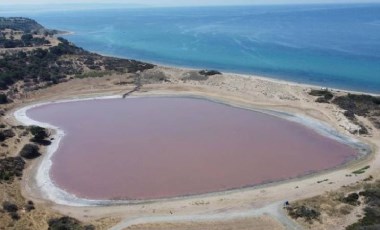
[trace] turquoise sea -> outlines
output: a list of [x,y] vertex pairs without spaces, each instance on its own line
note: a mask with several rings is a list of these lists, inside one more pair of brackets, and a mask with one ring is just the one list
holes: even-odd
[[95,8],[78,10],[41,10],[37,9],[20,11],[0,10],[0,16],[26,16],[35,19],[46,27],[70,31],[76,34],[63,36],[83,48],[99,53],[170,65],[199,68],[216,69],[229,72],[256,74],[278,79],[323,86],[376,93],[380,93],[380,4],[352,4],[348,5],[303,5],[210,7],[166,8],[135,8],[101,9]]

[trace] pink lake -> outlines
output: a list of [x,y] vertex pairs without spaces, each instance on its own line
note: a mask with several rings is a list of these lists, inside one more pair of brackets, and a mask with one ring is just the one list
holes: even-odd
[[356,149],[319,134],[312,129],[297,123],[263,113],[229,106],[201,99],[172,97],[139,98],[96,100],[48,104],[28,110],[26,115],[35,120],[52,124],[63,129],[67,135],[62,139],[59,149],[52,158],[53,163],[50,173],[52,179],[57,186],[81,198],[96,199],[118,199],[135,200],[164,198],[223,191],[251,186],[295,177],[339,166],[356,156]]

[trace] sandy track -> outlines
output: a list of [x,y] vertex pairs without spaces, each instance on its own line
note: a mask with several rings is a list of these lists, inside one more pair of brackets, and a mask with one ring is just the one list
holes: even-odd
[[208,213],[196,215],[172,216],[174,215],[147,217],[142,217],[131,219],[126,219],[122,221],[109,230],[122,230],[135,225],[145,224],[170,223],[197,222],[219,222],[225,221],[259,217],[264,215],[268,215],[273,218],[280,222],[286,229],[302,229],[302,227],[292,220],[288,218],[283,208],[283,202],[276,202],[261,208],[255,209],[251,209],[244,211],[238,212],[234,212]]

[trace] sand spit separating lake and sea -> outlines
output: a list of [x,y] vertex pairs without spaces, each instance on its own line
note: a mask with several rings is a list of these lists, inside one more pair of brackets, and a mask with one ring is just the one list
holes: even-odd
[[[333,104],[322,104],[314,102],[315,98],[309,95],[310,86],[271,80],[259,77],[228,74],[211,76],[204,81],[185,79],[186,74],[192,70],[167,67],[157,67],[152,70],[147,70],[148,74],[162,73],[169,79],[164,83],[145,83],[139,92],[132,93],[135,97],[152,96],[185,96],[200,97],[240,107],[264,111],[271,111],[301,122],[322,132],[332,134],[342,140],[357,144],[362,142],[370,149],[370,153],[341,167],[299,178],[232,191],[135,203],[130,205],[127,201],[113,203],[78,199],[55,187],[49,179],[48,170],[51,164],[49,159],[56,149],[65,132],[56,127],[52,127],[47,124],[37,124],[53,129],[54,141],[42,158],[36,161],[28,168],[23,181],[23,195],[51,207],[55,210],[88,222],[97,219],[112,217],[113,221],[105,228],[120,229],[163,229],[173,227],[180,229],[176,223],[183,223],[184,229],[195,229],[190,226],[206,222],[214,226],[228,226],[228,223],[234,223],[242,229],[249,229],[253,217],[258,228],[263,227],[276,229],[289,228],[301,228],[286,216],[281,208],[284,201],[291,201],[309,197],[350,185],[362,180],[370,174],[375,178],[379,178],[380,161],[378,152],[380,143],[379,133],[368,120],[361,119],[368,127],[372,127],[370,135],[358,136],[350,133],[358,127],[343,116],[343,111]],[[76,79],[45,89],[33,92],[8,115],[8,119],[17,124],[31,125],[37,123],[25,116],[26,111],[32,107],[47,103],[58,102],[64,100],[78,100],[108,97],[119,97],[134,86],[116,84],[131,76],[126,74],[94,79]],[[345,176],[357,169],[367,165],[371,166],[367,173],[350,177]],[[334,183],[316,183],[326,179]],[[344,91],[333,91],[341,95]]]

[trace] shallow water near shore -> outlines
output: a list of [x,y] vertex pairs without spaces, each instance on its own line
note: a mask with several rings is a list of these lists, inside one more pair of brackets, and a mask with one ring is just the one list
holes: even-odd
[[160,98],[140,98],[100,100],[69,102],[43,105],[27,111],[27,116],[35,120],[48,123],[61,128],[66,134],[61,141],[59,149],[52,157],[53,165],[49,173],[55,184],[66,191],[82,198],[101,200],[140,200],[173,197],[222,191],[286,179],[334,167],[344,163],[356,156],[356,149],[332,139],[321,135],[315,131],[300,124],[259,112],[238,108],[200,99],[186,98],[158,97]]

